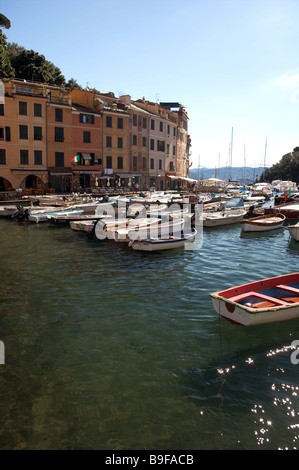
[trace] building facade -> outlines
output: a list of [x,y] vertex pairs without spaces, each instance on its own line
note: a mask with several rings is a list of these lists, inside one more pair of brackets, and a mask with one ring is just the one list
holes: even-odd
[[188,134],[188,117],[184,108],[178,103],[154,103],[142,99],[133,101],[129,95],[124,95],[117,98],[112,92],[104,93],[75,89],[68,91],[45,84],[16,80],[4,79],[4,103],[0,104],[0,192],[18,188],[33,189],[38,193],[45,191],[66,192],[99,188],[127,188],[137,190],[155,189],[160,190],[172,188],[180,181],[181,187],[189,174],[189,159],[191,140]]

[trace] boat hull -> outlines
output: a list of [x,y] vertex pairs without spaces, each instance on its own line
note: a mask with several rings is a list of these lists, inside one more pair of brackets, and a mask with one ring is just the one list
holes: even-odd
[[221,316],[233,323],[247,326],[291,320],[299,317],[299,273],[290,274],[262,280],[246,284],[210,294],[212,298],[214,308]]
[[192,229],[194,230],[189,234],[187,234],[181,238],[177,237],[164,239],[162,238],[154,239],[136,240],[129,242],[129,246],[131,246],[134,250],[151,252],[156,251],[167,250],[181,248],[185,248],[185,244],[188,243],[193,242],[197,233],[196,229]]
[[286,219],[284,215],[280,214],[274,215],[262,216],[254,218],[241,221],[241,227],[242,231],[247,232],[260,232],[269,231],[281,228],[283,226]]
[[220,226],[229,225],[240,222],[244,217],[246,215],[246,211],[243,211],[239,214],[225,214],[227,213],[213,214],[207,215],[203,217],[203,226],[206,227],[216,227]]
[[287,227],[288,230],[290,234],[291,238],[292,238],[297,241],[299,241],[299,226],[297,223],[296,225]]

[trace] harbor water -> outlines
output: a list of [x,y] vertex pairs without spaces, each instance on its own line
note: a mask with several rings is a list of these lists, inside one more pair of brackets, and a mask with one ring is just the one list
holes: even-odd
[[299,243],[292,242],[286,229],[260,234],[241,234],[240,224],[212,229],[204,229],[202,246],[192,250],[181,249],[150,253],[136,252],[124,244],[88,238],[87,234],[75,232],[68,227],[0,220],[0,265],[1,273],[0,296],[0,340],[5,344],[5,364],[0,365],[0,449],[94,449],[117,450],[296,449],[299,445],[299,400],[298,365],[292,359],[292,342],[299,339],[299,320],[248,327],[234,325],[219,317],[213,308],[209,293],[263,278],[299,271]]

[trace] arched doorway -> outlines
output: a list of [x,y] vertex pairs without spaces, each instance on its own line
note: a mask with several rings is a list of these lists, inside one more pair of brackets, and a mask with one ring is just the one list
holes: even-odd
[[24,180],[24,187],[26,188],[39,189],[42,187],[42,183],[40,178],[35,175],[28,175]]
[[0,177],[0,191],[8,191],[12,190],[12,186],[10,182],[5,178],[4,177]]

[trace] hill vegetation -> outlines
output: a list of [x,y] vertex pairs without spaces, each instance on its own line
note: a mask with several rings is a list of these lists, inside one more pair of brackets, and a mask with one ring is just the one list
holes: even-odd
[[292,181],[298,184],[299,180],[299,147],[295,147],[292,152],[290,152],[283,156],[279,162],[271,167],[265,170],[261,176],[262,180],[271,182],[274,180]]

